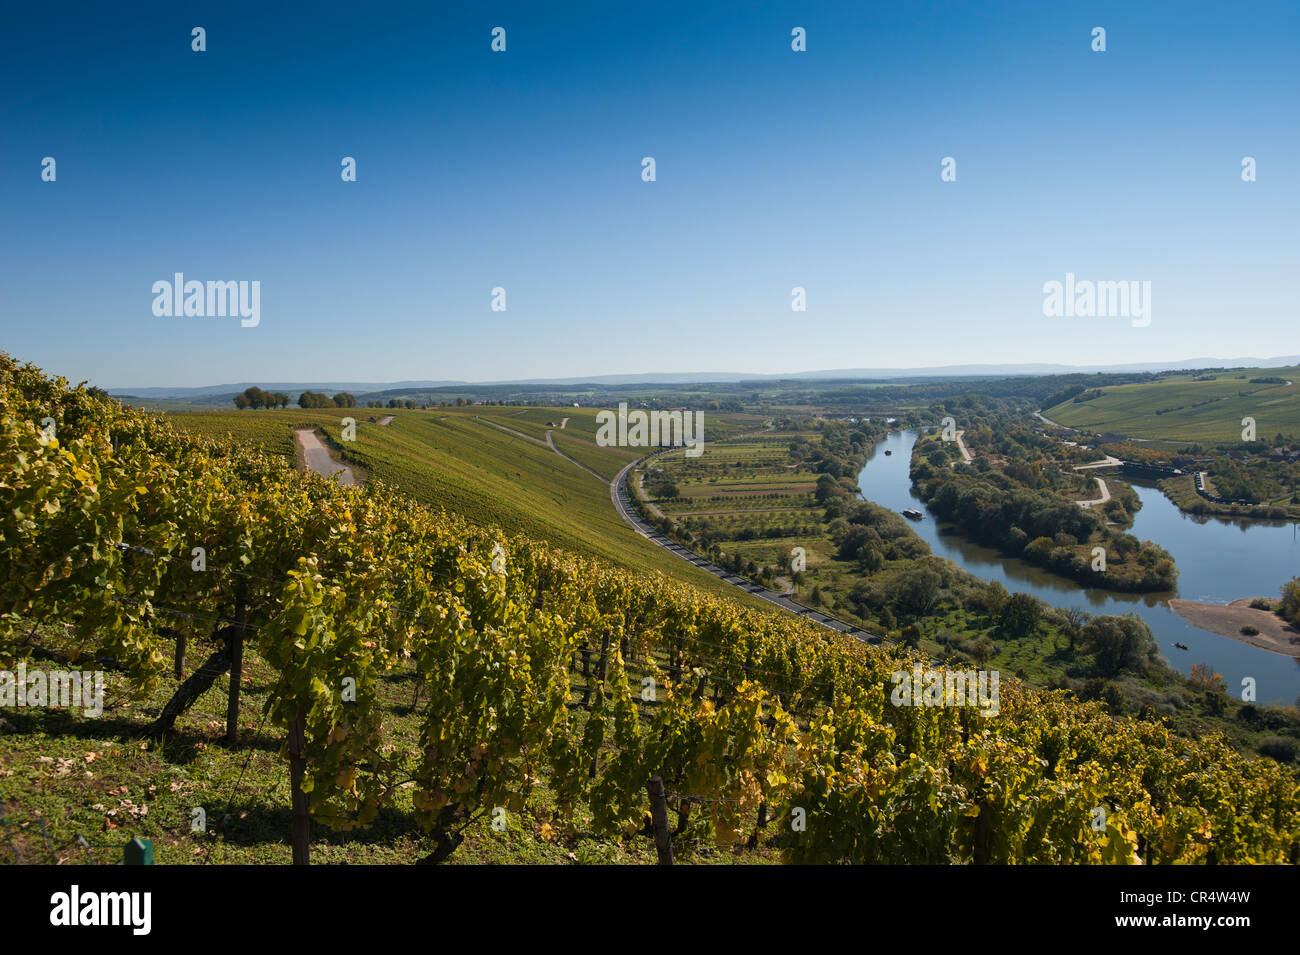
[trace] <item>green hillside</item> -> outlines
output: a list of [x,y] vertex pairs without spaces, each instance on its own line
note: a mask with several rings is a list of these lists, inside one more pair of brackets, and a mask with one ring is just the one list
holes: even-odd
[[[1085,431],[1112,432],[1138,438],[1234,444],[1242,441],[1242,418],[1254,417],[1259,439],[1268,440],[1278,433],[1300,435],[1300,367],[1202,373],[1203,381],[1193,374],[1171,375],[1154,382],[1102,387],[1096,397],[1087,397],[1090,392],[1043,410],[1045,416],[1061,424]],[[1271,378],[1283,379],[1278,384],[1258,380]]]
[[[564,429],[552,428],[555,445],[563,453],[609,479],[642,453],[637,449],[596,446],[596,408],[517,408],[493,406],[422,411],[369,409],[224,411],[173,415],[170,419],[183,429],[216,437],[229,435],[240,445],[259,448],[291,459],[294,455],[293,427],[319,427],[350,461],[362,466],[370,480],[379,480],[434,508],[444,508],[482,526],[493,525],[637,571],[659,570],[712,592],[750,600],[739,591],[662,550],[629,528],[611,505],[609,486],[544,445],[547,423],[569,419]],[[762,426],[760,419],[750,416],[708,417],[705,422],[708,439]],[[341,442],[341,419],[350,416],[357,421],[356,442]],[[384,427],[376,423],[391,414],[394,421]]]

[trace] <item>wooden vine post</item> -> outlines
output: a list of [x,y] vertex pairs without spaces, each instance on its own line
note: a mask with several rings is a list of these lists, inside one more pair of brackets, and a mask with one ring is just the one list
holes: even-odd
[[673,865],[673,853],[667,813],[667,802],[662,778],[657,775],[650,777],[647,783],[647,791],[650,804],[656,849],[659,865]]
[[310,819],[308,811],[308,798],[301,786],[306,767],[305,742],[305,716],[299,715],[289,724],[288,743],[291,784],[292,813],[291,820],[291,833],[293,865],[308,865],[310,856]]
[[245,583],[241,580],[236,589],[234,624],[230,633],[230,677],[227,714],[226,742],[232,746],[237,743],[241,685],[242,681],[242,659],[247,609],[247,592]]

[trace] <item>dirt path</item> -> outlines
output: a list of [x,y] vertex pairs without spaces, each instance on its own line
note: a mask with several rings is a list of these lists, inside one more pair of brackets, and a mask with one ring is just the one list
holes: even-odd
[[[1240,598],[1225,606],[1179,599],[1168,600],[1169,609],[1194,626],[1235,640],[1239,642],[1288,656],[1300,658],[1300,644],[1291,643],[1291,637],[1300,636],[1300,631],[1272,612],[1250,608],[1251,598]],[[1260,633],[1253,635],[1242,634],[1242,626],[1254,626]]]
[[347,486],[358,486],[359,482],[355,478],[352,468],[336,460],[332,455],[330,450],[321,440],[314,429],[300,429],[295,432],[298,445],[302,451],[307,468],[328,478],[338,473],[340,484]]
[[393,415],[388,415],[378,420],[377,424],[380,426],[388,426],[394,420],[395,416]]
[[1091,507],[1103,505],[1111,499],[1111,495],[1107,484],[1101,477],[1094,477],[1101,491],[1101,497],[1090,500],[1081,500],[1074,502],[1086,509]]
[[608,485],[610,482],[597,472],[560,451],[554,443],[551,429],[546,430],[546,444],[558,455]]
[[561,430],[565,428],[569,419],[568,417],[564,417],[559,426]]
[[548,446],[548,442],[504,426],[478,416],[474,419],[506,433],[541,446]]
[[519,438],[548,448],[562,458],[606,484],[611,483],[597,472],[560,451],[554,443],[551,429],[547,429],[545,440],[538,439],[498,424],[483,418],[476,416],[476,420]]

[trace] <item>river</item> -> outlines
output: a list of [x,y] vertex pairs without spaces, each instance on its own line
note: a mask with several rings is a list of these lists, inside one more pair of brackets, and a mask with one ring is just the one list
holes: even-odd
[[[1294,704],[1300,694],[1300,667],[1294,659],[1195,628],[1168,609],[1165,601],[1174,597],[1223,605],[1240,597],[1278,596],[1282,585],[1300,574],[1300,545],[1294,524],[1192,517],[1183,513],[1156,488],[1133,484],[1143,503],[1129,532],[1140,539],[1153,541],[1168,550],[1181,573],[1175,591],[1149,594],[1124,594],[1086,587],[943,530],[912,490],[909,469],[916,432],[895,433],[877,443],[872,456],[857,478],[864,498],[897,512],[909,506],[923,511],[928,517],[911,525],[936,555],[948,558],[979,578],[1000,581],[1010,592],[1028,592],[1057,607],[1078,607],[1097,615],[1135,612],[1146,621],[1170,664],[1186,676],[1195,663],[1208,663],[1215,672],[1223,674],[1230,693],[1239,695],[1243,677],[1255,678],[1258,703]],[[1186,652],[1173,647],[1175,640],[1190,647]]]

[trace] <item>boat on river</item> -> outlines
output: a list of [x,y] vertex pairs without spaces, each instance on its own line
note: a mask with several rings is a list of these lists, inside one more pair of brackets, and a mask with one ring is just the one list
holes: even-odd
[[913,508],[906,508],[901,511],[902,515],[910,520],[919,521],[924,519],[924,516],[922,512]]

